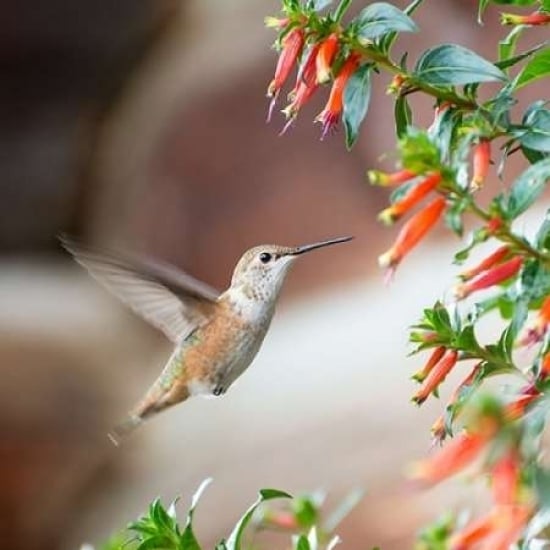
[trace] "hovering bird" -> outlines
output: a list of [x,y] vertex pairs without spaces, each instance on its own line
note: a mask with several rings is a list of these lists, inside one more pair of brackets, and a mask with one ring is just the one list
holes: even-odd
[[348,236],[297,247],[263,245],[252,248],[245,252],[235,267],[229,288],[220,294],[212,288],[170,265],[120,255],[100,252],[65,237],[60,238],[62,245],[93,277],[149,323],[161,330],[174,345],[174,349],[163,370],[141,400],[122,423],[115,427],[109,437],[115,444],[151,416],[194,395],[221,396],[252,362],[260,347],[270,325],[280,290],[290,267],[300,255],[319,248],[349,241],[353,238]]

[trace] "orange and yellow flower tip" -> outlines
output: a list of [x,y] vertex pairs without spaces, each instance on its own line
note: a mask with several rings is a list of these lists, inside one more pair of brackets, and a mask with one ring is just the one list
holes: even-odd
[[339,43],[339,35],[336,33],[332,33],[321,43],[316,58],[316,82],[319,84],[323,84],[327,82],[331,79],[331,66],[338,51]]
[[538,393],[534,394],[528,393],[530,394],[524,394],[507,404],[504,408],[504,418],[505,422],[513,422],[523,417],[526,413],[528,406],[539,397]]
[[507,245],[503,245],[496,250],[474,267],[464,271],[458,277],[463,281],[467,281],[473,278],[483,272],[502,262],[510,253],[510,247]]
[[548,352],[542,357],[539,376],[542,379],[548,378],[550,375],[550,352]]
[[508,13],[501,13],[501,23],[504,25],[531,25],[535,26],[540,25],[545,25],[550,23],[550,13],[547,13],[538,11],[527,15],[519,15]]
[[316,117],[315,121],[322,123],[322,130],[321,139],[324,139],[327,134],[338,122],[343,108],[343,95],[345,87],[349,79],[358,67],[360,59],[359,55],[352,53],[344,63],[338,74],[334,80],[327,103],[322,112]]
[[430,371],[419,390],[413,395],[412,400],[415,404],[420,405],[427,399],[429,395],[433,393],[443,381],[456,364],[458,360],[458,352],[455,350],[451,350],[437,361]]
[[271,28],[280,29],[284,28],[290,22],[289,18],[281,18],[270,16],[266,16],[264,19],[264,23],[267,28]]
[[470,188],[472,191],[476,191],[481,188],[487,176],[490,164],[491,148],[490,141],[482,138],[477,145],[474,146],[473,157],[473,176],[470,184]]
[[406,81],[406,77],[402,75],[398,74],[394,76],[391,82],[387,88],[386,93],[390,95],[396,94],[401,91],[402,88]]
[[444,197],[438,197],[410,218],[401,229],[393,246],[383,254],[379,256],[378,261],[380,267],[394,270],[403,259],[422,239],[435,225],[441,217],[446,205]]
[[436,444],[441,444],[447,436],[447,431],[444,416],[440,415],[432,425],[430,430],[432,435],[433,443]]
[[408,189],[402,198],[394,203],[379,214],[378,219],[387,225],[390,225],[399,219],[438,186],[442,179],[441,173],[437,172],[428,176],[422,181]]
[[273,109],[280,91],[284,85],[296,63],[297,60],[301,53],[304,43],[304,31],[300,28],[296,28],[289,32],[283,39],[281,52],[279,56],[274,76],[268,87],[267,96],[272,98],[269,109],[267,119],[270,120]]
[[392,173],[387,173],[376,170],[370,170],[367,174],[371,184],[386,187],[390,187],[398,185],[416,177],[416,173],[407,169],[403,169]]
[[459,472],[472,463],[480,454],[490,439],[483,434],[473,433],[463,431],[441,448],[436,450],[433,455],[412,465],[409,471],[409,476],[413,479],[420,482],[431,484],[437,483]]
[[424,381],[424,380],[444,355],[446,350],[445,346],[439,346],[434,349],[430,356],[428,360],[421,370],[416,373],[412,376],[412,379],[420,383]]
[[499,284],[511,278],[517,274],[523,265],[523,258],[517,256],[496,266],[484,272],[477,277],[465,283],[460,284],[455,287],[454,292],[455,298],[458,300],[464,299],[476,291],[486,289]]

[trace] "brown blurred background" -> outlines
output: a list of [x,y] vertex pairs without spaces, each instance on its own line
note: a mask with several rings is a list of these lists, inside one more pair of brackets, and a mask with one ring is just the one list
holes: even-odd
[[[418,412],[407,403],[411,387],[406,379],[421,359],[406,361],[406,328],[444,289],[451,276],[449,243],[435,238],[404,266],[390,290],[382,287],[375,257],[390,244],[394,232],[379,229],[374,214],[385,205],[386,193],[365,186],[364,170],[374,166],[392,167],[391,159],[380,162],[379,156],[394,149],[391,100],[383,96],[387,78],[378,77],[362,137],[351,155],[345,151],[342,132],[322,142],[312,121],[325,97],[315,98],[286,137],[278,137],[282,118],[267,126],[265,92],[276,58],[269,48],[273,35],[263,27],[263,16],[278,11],[276,0],[200,0],[20,2],[3,5],[0,41],[1,88],[0,303],[1,434],[0,447],[0,546],[16,550],[74,548],[86,540],[95,544],[138,515],[157,494],[168,500],[182,493],[184,500],[205,476],[216,478],[198,514],[199,531],[206,542],[225,534],[259,487],[272,486],[298,493],[325,487],[335,503],[350,487],[366,487],[369,496],[340,529],[345,548],[364,548],[377,544],[386,549],[407,547],[418,525],[439,510],[439,494],[420,498],[402,490],[401,470],[407,462],[425,452],[435,407]],[[154,420],[119,450],[109,446],[104,434],[155,377],[170,349],[166,342],[95,285],[59,251],[56,235],[63,231],[111,247],[127,247],[174,263],[218,288],[226,287],[235,261],[245,248],[263,242],[298,244],[336,235],[355,234],[354,243],[308,257],[291,274],[274,327],[253,367],[222,400],[191,402]],[[400,42],[413,56],[430,45],[452,40],[492,56],[488,32],[497,37],[496,13],[489,14],[485,29],[474,26],[476,2],[444,0],[428,2],[417,14],[423,32]],[[419,104],[422,122],[430,121],[430,103]]]

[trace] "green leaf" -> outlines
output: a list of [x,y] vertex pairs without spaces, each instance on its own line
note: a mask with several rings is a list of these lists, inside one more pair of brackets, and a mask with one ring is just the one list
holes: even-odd
[[478,13],[478,22],[479,24],[483,24],[482,18],[483,14],[487,7],[489,3],[489,0],[479,0]]
[[242,537],[245,529],[259,505],[266,501],[279,498],[293,498],[287,493],[274,489],[263,489],[259,491],[259,495],[256,501],[248,509],[236,525],[226,542],[227,550],[242,550]]
[[540,44],[532,48],[514,56],[508,57],[501,60],[495,63],[497,67],[504,70],[531,56],[542,49],[546,44],[547,43]]
[[538,300],[550,294],[550,272],[543,263],[537,260],[531,260],[526,262],[522,270],[519,281],[519,295],[524,299],[530,302]]
[[516,90],[534,81],[549,75],[550,73],[550,48],[546,48],[533,56],[531,60],[525,65],[514,81],[513,85]]
[[544,189],[546,182],[550,177],[550,159],[544,159],[532,165],[518,177],[512,186],[509,196],[503,200],[504,214],[508,219],[514,219],[528,209],[538,198]]
[[194,494],[192,498],[191,504],[187,514],[187,518],[185,528],[181,537],[182,550],[201,550],[201,547],[193,531],[193,517],[195,509],[203,493],[212,481],[212,478],[206,478],[201,484]]
[[506,81],[506,75],[496,66],[472,51],[459,45],[449,44],[444,44],[427,50],[419,59],[413,72],[413,78],[428,84],[438,86],[461,85],[477,82],[498,81]]
[[375,2],[363,9],[354,21],[357,37],[359,41],[365,43],[386,34],[390,32],[417,32],[418,28],[414,21],[402,11],[390,4],[383,2]]
[[550,152],[550,111],[541,107],[538,103],[534,108],[529,110],[526,114],[522,122],[522,127],[511,131],[517,138],[523,146],[535,151]]
[[[383,52],[387,54],[395,41],[398,35],[398,33],[394,31],[387,34],[383,36],[377,41],[377,45],[379,49]],[[407,15],[412,15],[421,4],[422,4],[423,0],[414,0],[402,11]]]
[[407,129],[412,123],[412,112],[407,100],[406,96],[401,95],[397,97],[394,108],[395,125],[397,137],[403,137],[407,133]]
[[293,545],[294,550],[310,550],[311,547],[307,538],[305,535],[300,535],[294,540]]
[[537,232],[535,240],[536,248],[546,250],[550,249],[550,209],[546,211],[546,212],[542,223]]
[[[524,26],[515,26],[507,36],[501,41],[499,41],[498,52],[498,57],[499,63],[514,56],[517,42],[521,34],[525,28]],[[503,69],[505,67],[499,66]]]
[[544,469],[541,467],[536,467],[534,477],[534,483],[536,492],[538,497],[538,501],[540,508],[546,510],[550,508],[550,470]]
[[436,144],[430,138],[426,132],[413,127],[409,127],[406,135],[399,140],[399,151],[403,167],[420,174],[429,171],[441,170],[441,159],[440,152]]
[[292,502],[292,510],[295,517],[300,526],[309,528],[317,522],[319,515],[316,505],[309,497],[297,497]]
[[352,148],[357,139],[360,126],[366,115],[369,105],[371,90],[371,83],[370,72],[372,67],[369,63],[359,67],[352,75],[349,79],[344,90],[343,107],[343,114],[342,118],[345,129],[346,139],[346,145],[348,149]]
[[332,4],[333,0],[310,0],[311,8],[312,9],[317,12],[320,12],[331,4]]

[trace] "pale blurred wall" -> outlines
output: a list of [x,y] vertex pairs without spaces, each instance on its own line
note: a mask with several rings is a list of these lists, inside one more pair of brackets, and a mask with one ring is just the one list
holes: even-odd
[[[399,492],[401,465],[427,448],[430,413],[418,413],[408,404],[408,375],[418,363],[405,361],[405,329],[444,287],[451,249],[434,239],[399,273],[396,285],[383,290],[374,257],[391,241],[394,231],[382,231],[373,220],[386,195],[364,184],[364,169],[378,164],[378,155],[394,148],[391,103],[383,94],[385,82],[378,82],[363,134],[352,155],[344,152],[342,132],[321,144],[311,119],[322,106],[322,97],[300,116],[297,126],[284,138],[277,137],[281,120],[265,126],[265,89],[276,59],[268,47],[273,37],[262,26],[263,15],[276,11],[277,2],[159,2],[119,3],[116,13],[91,3],[70,11],[62,1],[36,11],[22,3],[8,13],[23,16],[29,30],[3,35],[2,55],[14,85],[3,89],[3,109],[11,124],[3,125],[2,249],[28,252],[24,257],[3,256],[0,283],[0,365],[4,378],[2,402],[5,420],[0,457],[4,474],[0,527],[11,548],[57,548],[67,535],[73,548],[83,538],[94,542],[144,509],[149,500],[159,494],[169,499],[192,490],[205,475],[217,478],[205,502],[200,527],[206,538],[224,532],[260,486],[276,485],[294,492],[325,486],[339,496],[347,486],[363,485],[374,495],[343,531],[351,549],[366,542],[400,549],[433,505],[413,503]],[[245,247],[264,241],[299,243],[335,234],[354,233],[354,243],[308,257],[294,269],[284,294],[282,310],[254,367],[224,399],[194,402],[159,417],[119,451],[108,446],[105,430],[126,411],[159,370],[169,350],[162,338],[125,312],[68,261],[30,253],[54,248],[58,230],[75,232],[91,240],[129,246],[171,261],[222,288],[236,259]],[[437,42],[454,40],[489,53],[485,38],[495,25],[470,35],[473,3],[441,1],[419,11],[420,25],[432,31],[404,42],[415,52]],[[53,83],[48,94],[39,93],[43,79]],[[431,105],[424,101],[421,111],[428,122]]]

